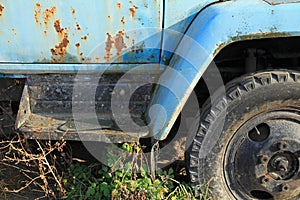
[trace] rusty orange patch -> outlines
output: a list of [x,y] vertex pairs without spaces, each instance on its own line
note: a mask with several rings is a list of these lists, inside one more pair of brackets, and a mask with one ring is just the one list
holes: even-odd
[[64,30],[65,29],[61,28],[60,24],[60,20],[56,20],[54,23],[54,27],[57,33],[62,34]]
[[53,18],[56,12],[56,7],[54,6],[49,9],[46,9],[43,13],[43,14],[44,23],[47,29],[49,22],[51,18]]
[[36,7],[35,10],[34,17],[37,24],[42,25],[40,21],[41,13],[41,5],[38,3],[36,3],[35,6]]
[[134,7],[129,9],[130,11],[130,16],[133,18],[135,15],[135,8]]
[[105,43],[106,47],[105,45],[106,56],[105,54],[104,59],[108,62],[109,62],[111,55],[111,50],[113,46],[114,41],[113,40],[112,36],[108,33],[107,34],[107,39]]

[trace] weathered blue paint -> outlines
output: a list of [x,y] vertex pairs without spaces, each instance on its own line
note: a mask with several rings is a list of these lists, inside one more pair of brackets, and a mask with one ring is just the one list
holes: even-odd
[[[166,137],[192,91],[195,86],[217,53],[228,44],[238,41],[264,38],[300,36],[300,20],[300,4],[295,3],[291,4],[280,4],[275,6],[261,0],[253,0],[249,1],[239,0],[225,2],[212,5],[203,10],[196,18],[186,34],[189,37],[193,39],[196,43],[187,42],[187,40],[183,40],[176,49],[175,54],[170,62],[170,66],[177,70],[182,77],[189,82],[185,83],[177,83],[178,75],[173,73],[167,74],[163,74],[160,81],[176,90],[176,96],[164,87],[157,87],[151,105],[159,104],[163,106],[165,110],[157,111],[154,119],[150,119],[153,126],[153,131],[155,138],[160,140]],[[184,55],[182,60],[179,55]],[[197,52],[200,48],[201,52]]]
[[181,34],[177,34],[177,32],[184,34],[188,28],[199,12],[207,6],[211,4],[220,1],[218,0],[184,0],[186,1],[178,0],[165,0],[164,17],[164,27],[167,31],[164,31],[163,38],[162,49],[169,51],[162,51],[162,57],[161,62],[164,64],[168,64],[173,52],[177,46],[182,36]]
[[[145,63],[158,62],[160,56],[159,51],[147,48],[150,43],[152,47],[154,42],[159,50],[160,46],[162,25],[161,1],[146,0],[142,1],[136,0],[129,1],[109,0],[89,0],[84,2],[80,0],[65,1],[55,0],[47,1],[49,0],[0,0],[0,62],[43,63],[124,63]],[[90,52],[100,46],[99,54],[92,57],[89,56]],[[128,47],[130,50],[126,55],[121,56],[120,52]],[[141,31],[141,28],[151,27],[154,32],[150,32]],[[144,39],[152,35],[151,39],[146,40]]]

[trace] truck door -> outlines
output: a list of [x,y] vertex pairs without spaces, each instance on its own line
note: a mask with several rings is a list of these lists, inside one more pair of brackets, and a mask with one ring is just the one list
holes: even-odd
[[[46,0],[27,1],[21,0],[0,0],[0,62],[19,63],[131,63],[150,63],[159,62],[162,21],[161,5],[160,1],[146,0],[141,1],[137,0],[126,1],[122,0],[89,0],[85,1],[79,0],[66,1],[54,0],[50,1]],[[100,52],[91,56],[92,51],[96,49]],[[147,48],[151,45],[151,49]],[[153,48],[154,45],[157,49]]]

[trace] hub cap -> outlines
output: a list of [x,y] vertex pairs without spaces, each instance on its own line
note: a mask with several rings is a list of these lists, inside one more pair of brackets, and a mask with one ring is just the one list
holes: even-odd
[[234,196],[239,199],[295,199],[300,196],[300,169],[299,165],[300,161],[300,114],[299,110],[293,109],[284,109],[286,110],[274,111],[261,114],[247,121],[234,135],[227,149],[224,162],[224,172],[228,187],[230,188]]

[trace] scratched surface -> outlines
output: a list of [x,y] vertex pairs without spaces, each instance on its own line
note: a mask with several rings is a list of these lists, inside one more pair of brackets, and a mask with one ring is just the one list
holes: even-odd
[[[159,50],[160,45],[162,21],[160,10],[161,8],[160,1],[146,0],[141,1],[135,0],[130,1],[104,0],[90,0],[83,2],[80,0],[66,1],[54,0],[50,1],[44,0],[35,1],[31,0],[0,0],[0,62],[44,63],[115,63],[158,62],[159,58]],[[149,44],[157,46],[157,49],[147,48]],[[96,49],[98,53],[90,56],[90,53]],[[141,29],[151,27],[151,31],[144,31]]]

